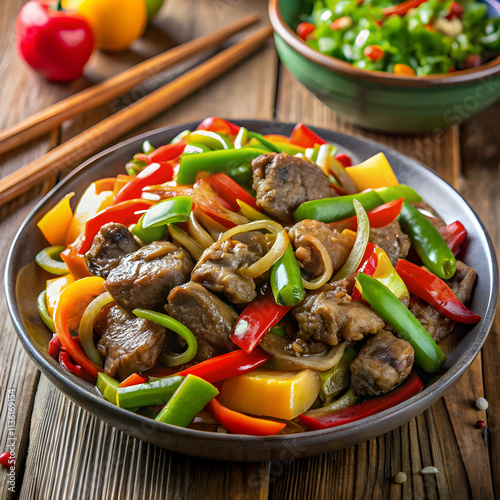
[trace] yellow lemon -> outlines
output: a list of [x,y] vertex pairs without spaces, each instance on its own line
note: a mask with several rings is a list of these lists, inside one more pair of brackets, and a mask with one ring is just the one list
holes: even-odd
[[147,12],[144,0],[67,0],[67,10],[74,10],[87,19],[93,29],[97,47],[104,50],[109,50],[116,51],[125,50],[133,41],[141,36],[146,26],[147,20]]

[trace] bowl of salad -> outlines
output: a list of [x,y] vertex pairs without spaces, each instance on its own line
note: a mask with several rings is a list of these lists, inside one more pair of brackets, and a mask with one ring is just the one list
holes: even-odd
[[206,458],[229,460],[284,460],[339,449],[384,433],[413,417],[433,403],[462,375],[479,351],[491,327],[498,295],[498,273],[491,241],[473,211],[451,187],[425,167],[377,143],[305,126],[248,120],[234,124],[218,117],[151,132],[117,145],[88,161],[47,195],[20,228],[8,257],[5,279],[9,309],[20,338],[29,355],[53,383],[78,404],[132,436],[172,450]]
[[464,121],[497,100],[500,94],[500,6],[494,1],[410,0],[400,3],[390,0],[321,0],[316,2],[305,0],[270,0],[269,14],[275,33],[275,43],[280,59],[293,75],[327,105],[342,115],[346,121],[365,128],[398,133],[420,133],[446,127]]

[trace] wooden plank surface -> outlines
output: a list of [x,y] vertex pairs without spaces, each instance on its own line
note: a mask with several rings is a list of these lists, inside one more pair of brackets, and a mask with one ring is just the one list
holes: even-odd
[[[378,438],[338,452],[286,462],[240,464],[206,461],[168,452],[129,437],[95,418],[62,395],[43,376],[39,376],[17,340],[2,296],[0,303],[3,330],[0,339],[0,452],[6,448],[8,437],[6,403],[10,389],[16,393],[16,494],[24,498],[299,498],[493,498],[500,490],[500,393],[494,374],[500,371],[500,325],[498,317],[485,349],[457,385],[426,412],[401,427]],[[158,127],[215,115],[237,118],[261,118],[304,122],[378,140],[430,166],[464,195],[483,219],[496,247],[500,249],[500,232],[496,221],[500,212],[500,137],[497,129],[500,103],[460,128],[418,136],[389,136],[352,129],[296,82],[283,67],[279,67],[271,44],[264,50],[131,135]],[[10,104],[0,107],[0,126],[4,128],[83,86],[102,79],[158,51],[210,31],[256,9],[265,14],[266,1],[215,0],[170,2],[143,39],[124,55],[96,54],[84,78],[69,87],[47,84],[22,66],[14,51],[14,20],[23,0],[5,0],[0,3],[0,27],[5,35],[0,43],[1,65],[4,83],[0,88],[1,102]],[[93,112],[84,114],[35,144],[0,159],[2,176],[98,121],[139,98],[195,63],[196,59],[145,82],[126,95]],[[53,179],[0,211],[0,244],[2,264],[17,227]],[[487,416],[473,407],[474,398],[484,394],[491,403]],[[489,446],[474,425],[479,418],[488,419]],[[7,474],[0,473],[0,499],[14,496],[8,489]],[[403,485],[393,484],[392,477],[399,471],[406,471],[409,480]],[[422,476],[419,471],[426,465],[435,465],[439,472],[436,476]]]

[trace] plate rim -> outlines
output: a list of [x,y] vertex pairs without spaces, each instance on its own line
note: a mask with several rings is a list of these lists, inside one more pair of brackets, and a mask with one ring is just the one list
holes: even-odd
[[[389,409],[364,419],[335,428],[294,434],[262,437],[218,433],[182,428],[164,424],[120,408],[106,401],[95,392],[86,389],[74,381],[77,377],[53,365],[35,345],[24,326],[15,299],[15,281],[14,271],[16,243],[25,229],[41,210],[45,212],[53,197],[63,192],[66,185],[104,158],[121,149],[156,135],[169,134],[173,137],[175,132],[196,126],[199,120],[155,129],[128,138],[97,153],[77,167],[42,198],[26,217],[17,232],[10,247],[5,266],[4,285],[8,309],[17,334],[24,348],[40,370],[67,396],[77,404],[111,425],[137,438],[175,451],[206,458],[242,461],[269,460],[277,458],[281,445],[289,449],[307,447],[312,450],[319,444],[325,444],[325,451],[343,448],[382,434],[401,425],[397,420],[403,414],[406,421],[423,412],[445,393],[465,372],[478,354],[491,329],[498,300],[498,266],[495,251],[489,234],[475,211],[453,186],[429,168],[418,161],[374,140],[312,126],[311,129],[338,144],[360,141],[395,157],[400,161],[413,163],[416,167],[425,169],[437,180],[446,184],[469,210],[478,224],[487,243],[487,251],[492,258],[488,263],[492,281],[489,306],[480,324],[480,340],[474,339],[470,347],[474,352],[474,356],[464,353],[438,380],[443,382],[437,387],[432,383],[415,396]],[[145,436],[139,437],[132,432],[134,428],[143,426],[153,429],[151,435],[167,433],[182,440],[186,438],[226,444],[251,444],[253,448],[248,458],[231,456],[231,451],[221,446],[220,452],[207,454],[202,448],[186,451],[176,447],[165,446]],[[232,119],[237,123],[247,127],[261,130],[266,127],[292,128],[296,123],[273,120],[245,119]],[[339,435],[351,440],[349,445],[328,447]],[[293,457],[314,455],[322,452],[301,449]],[[366,428],[381,429],[375,432],[366,432]],[[457,366],[460,359],[468,356],[465,362]],[[131,425],[124,424],[123,419],[129,421]]]

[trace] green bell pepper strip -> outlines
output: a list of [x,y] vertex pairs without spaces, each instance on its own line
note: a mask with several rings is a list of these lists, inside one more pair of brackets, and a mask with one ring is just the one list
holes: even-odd
[[347,347],[344,352],[340,360],[334,367],[327,371],[319,373],[320,383],[320,396],[323,403],[329,403],[343,390],[349,387],[350,380],[350,372],[349,368],[352,361],[356,358],[357,354],[353,347]]
[[128,175],[133,176],[131,175],[136,175],[141,172],[143,168],[147,166],[147,163],[143,161],[136,159],[131,159],[125,166],[125,168]]
[[438,371],[445,361],[446,357],[429,334],[418,320],[397,298],[392,292],[376,279],[359,272],[356,278],[362,289],[362,294],[365,299],[370,305],[400,336],[411,344],[415,352],[415,359],[426,372],[432,373]]
[[355,198],[353,201],[353,205],[356,213],[358,230],[357,228],[357,235],[352,249],[347,259],[341,268],[333,277],[333,281],[340,281],[356,271],[360,264],[364,255],[369,240],[370,232],[370,226],[368,216],[360,202]]
[[182,427],[187,427],[196,415],[215,397],[219,394],[218,389],[205,380],[194,375],[190,374],[184,380],[157,416],[155,420],[165,423]]
[[306,149],[294,144],[289,143],[285,142],[276,141],[272,141],[272,143],[276,149],[277,148],[280,152],[283,152],[291,156],[294,156],[300,153],[303,154],[305,153]]
[[38,253],[35,258],[36,263],[45,270],[50,273],[56,275],[65,275],[69,274],[69,270],[66,264],[61,260],[57,260],[56,257],[59,257],[62,251],[63,251],[67,248],[63,246],[50,246],[45,248]]
[[171,317],[165,314],[143,309],[134,309],[132,312],[138,317],[152,321],[174,332],[183,338],[187,342],[187,347],[184,353],[179,354],[166,350],[162,355],[161,362],[167,366],[178,366],[189,362],[195,357],[198,347],[198,343],[193,333],[183,324]]
[[398,199],[402,197],[409,203],[417,203],[422,201],[421,197],[414,189],[409,186],[402,184],[395,186],[391,186],[380,188],[374,190],[380,197],[383,201],[383,203],[387,203]]
[[248,130],[244,127],[240,127],[239,131],[234,140],[234,148],[236,149],[240,149],[244,147],[247,143],[249,138],[248,137]]
[[285,306],[294,306],[300,303],[305,298],[305,291],[302,282],[301,272],[291,244],[289,244],[284,254],[274,263],[270,269],[270,279],[271,287],[276,303]]
[[257,157],[264,153],[261,149],[244,147],[246,148],[212,151],[200,154],[186,155],[182,156],[179,169],[177,176],[177,183],[186,185],[193,184],[196,179],[196,174],[200,171],[207,171],[211,173],[226,171],[250,162]]
[[144,213],[136,224],[132,229],[132,233],[145,243],[151,243],[155,241],[163,240],[167,231],[167,225],[152,227],[145,229],[143,225],[144,218],[146,213]]
[[252,168],[248,165],[242,165],[237,167],[236,167],[225,172],[228,176],[240,185],[251,185],[253,178]]
[[197,154],[212,151],[212,149],[205,145],[197,142],[189,142],[191,143],[187,144],[185,148],[183,153],[186,154]]
[[175,375],[165,377],[152,381],[137,385],[126,387],[117,387],[116,403],[119,407],[126,408],[154,405],[161,405],[166,403],[176,391],[186,377]]
[[142,145],[142,150],[144,154],[148,155],[152,153],[156,148],[153,147],[149,141],[150,140],[145,140]]
[[294,217],[297,222],[306,219],[315,219],[322,222],[334,222],[356,215],[356,212],[352,200],[357,199],[364,209],[368,211],[382,204],[382,200],[378,194],[373,190],[368,192],[330,198],[308,201],[300,205],[294,213]]
[[142,224],[143,229],[153,228],[179,222],[186,222],[189,218],[193,204],[192,198],[187,196],[179,196],[158,202],[146,211]]
[[264,138],[261,134],[254,132],[248,132],[248,136],[251,140],[253,138],[258,140],[261,144],[273,152],[279,153],[283,152],[277,146],[270,141]]
[[299,416],[299,418],[302,422],[304,419],[312,419],[320,417],[324,417],[335,413],[345,409],[359,403],[360,397],[356,395],[352,387],[350,387],[342,396],[335,400],[323,406],[323,407],[308,411],[304,414]]
[[220,150],[222,149],[226,150],[234,148],[229,139],[222,134],[210,131],[202,130],[195,130],[188,135],[184,138],[188,144],[195,143],[204,145],[213,150]]
[[46,304],[46,290],[43,290],[38,296],[36,301],[37,309],[42,320],[47,327],[53,332],[55,332],[54,322],[48,311]]
[[433,273],[437,276],[443,279],[450,279],[454,274],[456,270],[456,260],[452,252],[439,232],[428,219],[413,206],[404,201],[399,217],[399,222],[403,231],[409,236],[416,251],[425,266]]
[[[120,382],[113,378],[103,372],[99,372],[98,375],[96,386],[99,391],[105,399],[113,404],[117,405],[117,393],[120,386]],[[136,412],[141,407],[137,406],[138,407],[132,407],[126,409],[129,411]]]

